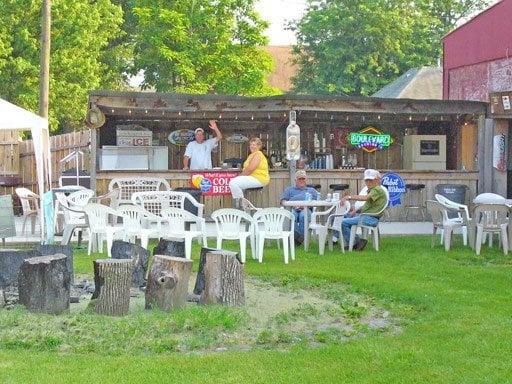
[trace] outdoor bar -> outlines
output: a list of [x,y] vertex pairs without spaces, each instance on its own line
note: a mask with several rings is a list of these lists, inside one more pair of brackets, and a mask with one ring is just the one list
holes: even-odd
[[[315,185],[323,196],[332,191],[329,187],[334,184],[349,184],[347,192],[354,193],[362,188],[362,169],[370,167],[388,173],[398,174],[405,184],[423,184],[419,205],[423,206],[424,200],[433,199],[438,184],[453,184],[466,186],[466,203],[470,203],[477,193],[479,175],[477,153],[478,133],[484,126],[487,104],[482,102],[287,95],[257,98],[217,95],[164,94],[160,93],[94,91],[89,96],[88,124],[96,129],[91,139],[92,161],[91,184],[99,194],[106,192],[111,179],[123,177],[158,177],[168,180],[172,189],[200,187],[196,181],[214,173],[217,180],[209,191],[203,191],[203,201],[207,215],[219,208],[232,206],[231,197],[224,178],[238,174],[238,166],[248,155],[248,138],[256,136],[261,138],[270,166],[270,184],[261,190],[248,192],[246,196],[256,207],[278,206],[280,193],[290,184],[290,165],[286,158],[286,129],[289,124],[289,111],[296,111],[296,122],[300,127],[301,157],[295,166],[308,169],[309,183]],[[212,154],[213,170],[183,171],[183,158],[186,144],[193,139],[194,128],[201,127],[209,134],[208,121],[215,119],[224,137]],[[403,201],[388,211],[390,220],[404,219]]]

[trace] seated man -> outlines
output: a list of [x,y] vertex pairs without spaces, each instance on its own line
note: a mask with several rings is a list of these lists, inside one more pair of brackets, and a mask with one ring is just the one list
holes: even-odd
[[[318,200],[318,194],[315,189],[307,186],[307,176],[305,170],[297,170],[295,174],[295,186],[292,186],[285,189],[281,196],[281,202],[286,201],[299,201],[308,200],[307,195],[309,193],[312,200]],[[294,230],[295,234],[295,241],[298,245],[302,243],[304,234],[304,214],[303,207],[295,207],[292,212],[294,213],[295,219],[295,226]]]
[[[354,201],[364,201],[364,204],[359,211],[355,210],[352,203],[352,208],[342,221],[342,233],[346,246],[348,247],[350,237],[351,227],[359,222],[360,214],[358,213],[377,214],[373,216],[364,215],[362,221],[363,225],[373,226],[377,226],[379,220],[388,201],[387,194],[383,186],[380,185],[380,174],[377,170],[371,169],[366,169],[364,173],[364,181],[369,193],[365,195],[351,195],[343,197],[345,200]],[[356,250],[363,250],[367,243],[367,240],[361,239],[357,235],[353,249]]]

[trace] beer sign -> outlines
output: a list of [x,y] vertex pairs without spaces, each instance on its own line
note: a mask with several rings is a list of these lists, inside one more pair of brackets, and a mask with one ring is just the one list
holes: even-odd
[[389,147],[392,141],[391,135],[383,133],[377,129],[373,127],[368,127],[358,132],[352,133],[350,134],[349,139],[350,144],[356,147],[364,150],[369,153]]

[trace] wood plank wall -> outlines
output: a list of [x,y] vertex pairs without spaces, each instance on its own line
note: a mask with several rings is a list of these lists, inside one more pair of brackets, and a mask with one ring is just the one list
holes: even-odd
[[[467,186],[466,199],[466,204],[470,205],[477,193],[478,173],[454,171],[436,172],[398,171],[406,183],[419,183],[427,185],[421,196],[422,204],[427,200],[434,199],[435,189],[438,184],[461,184]],[[350,185],[349,192],[353,194],[358,192],[364,185],[362,178],[362,170],[310,170],[308,174],[308,183],[321,185],[321,193],[324,198],[329,191],[329,184],[345,183]],[[142,175],[150,177],[161,177],[167,180],[173,189],[180,187],[190,187],[190,174],[186,172],[170,171],[166,172],[97,172],[97,193],[101,194],[107,192],[109,181],[115,177],[137,177]],[[246,197],[257,207],[279,206],[281,192],[290,185],[289,171],[271,171],[271,183],[260,192],[247,192]],[[204,197],[205,211],[207,215],[220,208],[232,206],[231,197],[226,195],[221,197]],[[387,219],[393,221],[403,220],[404,214],[403,205],[389,209]],[[413,220],[417,218],[412,211],[408,219]]]

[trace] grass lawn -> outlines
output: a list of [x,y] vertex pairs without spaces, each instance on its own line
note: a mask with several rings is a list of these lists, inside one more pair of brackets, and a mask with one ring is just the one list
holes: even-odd
[[[250,260],[246,264],[246,273],[278,281],[283,285],[313,286],[326,288],[343,284],[349,291],[370,296],[379,305],[401,318],[401,333],[370,333],[343,343],[327,343],[315,348],[300,343],[289,348],[256,348],[247,352],[179,353],[111,354],[109,348],[78,353],[40,351],[20,345],[0,345],[0,383],[133,383],[204,382],[241,383],[248,382],[267,383],[512,383],[512,256],[505,256],[496,249],[484,247],[480,257],[456,240],[451,252],[446,253],[439,245],[431,251],[429,237],[383,237],[380,252],[369,249],[359,253],[328,252],[322,258],[316,255],[315,243],[308,255],[298,248],[296,261],[284,266],[280,252],[276,249],[267,251],[262,265]],[[75,256],[75,272],[91,273],[91,259],[81,252]],[[28,321],[32,318],[21,310],[16,316],[8,314],[9,321]],[[221,322],[236,323],[239,318],[221,315]],[[163,314],[149,315],[152,321],[160,321]],[[202,317],[201,311],[191,315]]]

